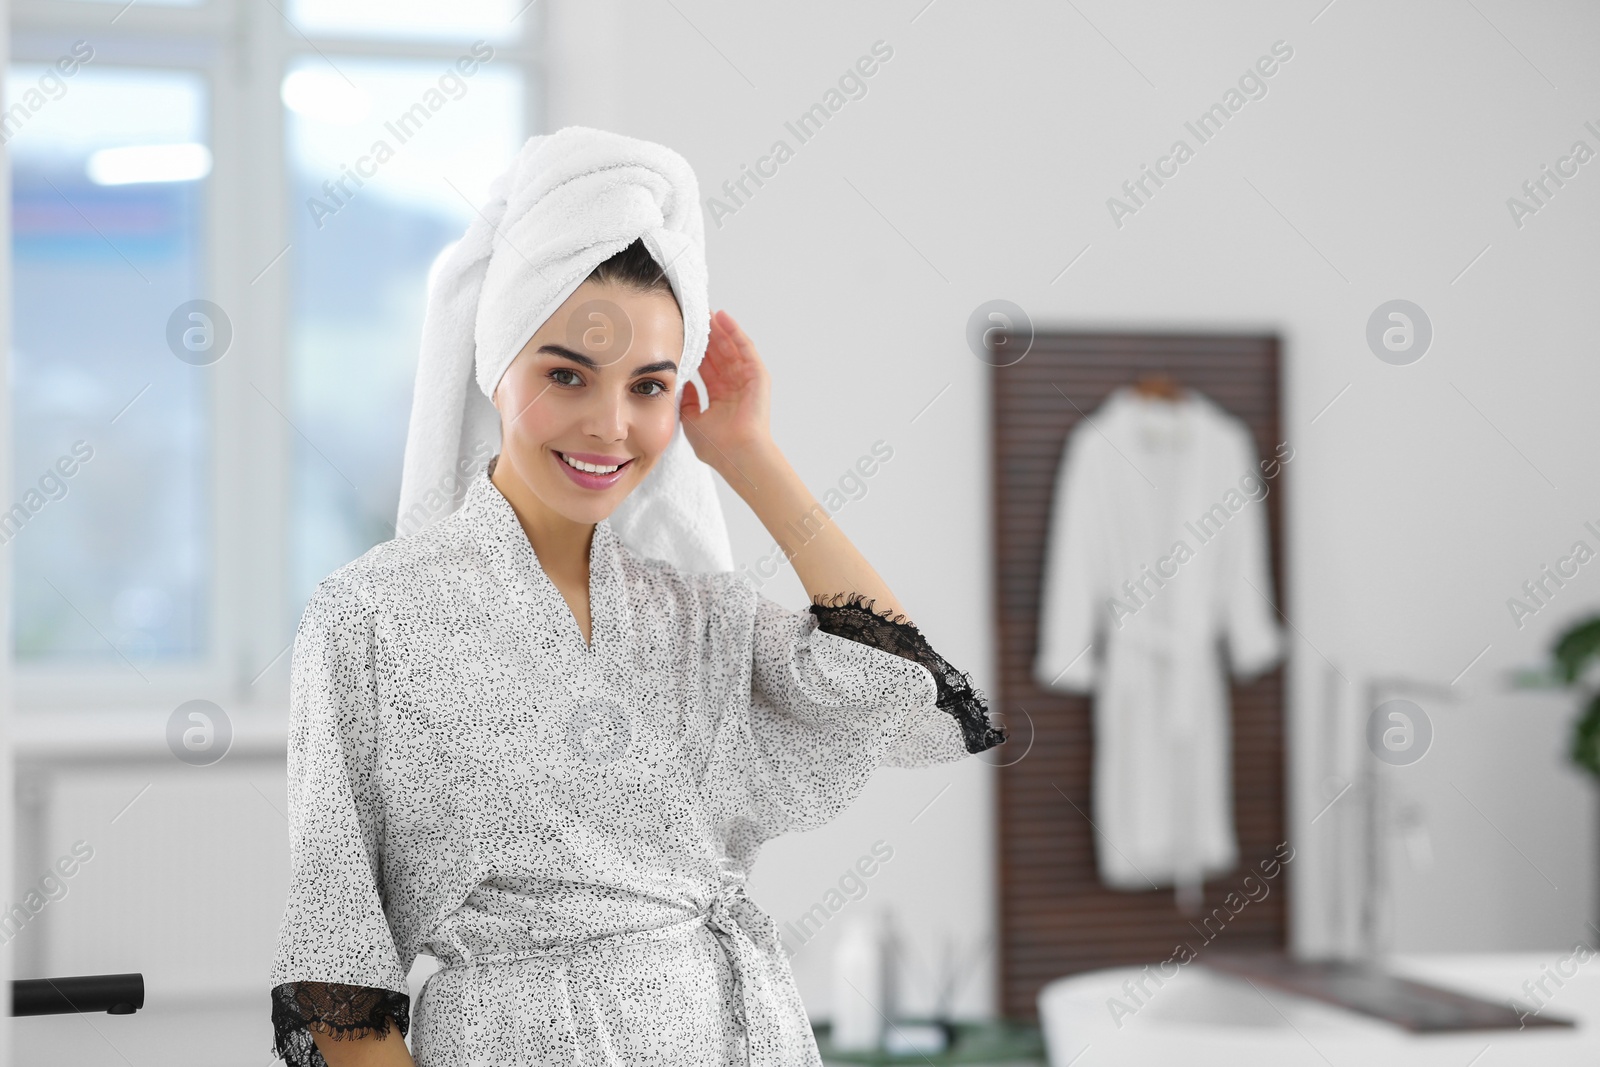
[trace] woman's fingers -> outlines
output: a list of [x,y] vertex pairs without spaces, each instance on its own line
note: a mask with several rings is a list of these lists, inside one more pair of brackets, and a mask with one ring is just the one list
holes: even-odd
[[741,356],[753,360],[759,359],[754,344],[730,314],[724,310],[719,310],[716,317],[722,324],[730,341],[734,345]]
[[741,353],[724,326],[714,318],[712,322],[712,331],[705,363],[709,364],[709,376],[705,378],[708,388],[713,390],[713,396],[718,395],[729,389],[742,378]]
[[719,368],[725,379],[743,384],[760,377],[762,366],[754,345],[726,312],[719,312],[718,329],[719,343],[722,355]]
[[732,324],[732,318],[725,312],[719,312],[717,334],[721,345],[730,361],[736,365],[747,353],[745,348],[739,344],[736,324]]
[[701,379],[710,405],[741,396],[760,385],[762,366],[753,344],[727,311],[719,311],[712,317],[706,353],[700,364]]
[[700,373],[710,395],[714,398],[723,392],[727,382],[725,365],[726,355],[724,339],[718,336],[713,322],[713,332],[708,344],[706,353],[700,364]]

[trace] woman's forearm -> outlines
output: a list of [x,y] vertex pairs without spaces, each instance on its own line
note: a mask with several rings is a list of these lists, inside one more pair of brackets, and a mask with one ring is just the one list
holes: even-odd
[[402,1036],[396,1030],[392,1029],[384,1035],[371,1035],[357,1039],[338,1038],[312,1030],[312,1037],[329,1067],[416,1067]]
[[805,485],[776,445],[765,445],[729,458],[726,479],[762,522],[790,562],[810,597],[838,593],[859,593],[875,602],[874,611],[905,612],[886,584]]
[[775,443],[770,430],[770,377],[751,340],[725,310],[712,315],[708,344],[700,367],[709,401],[702,411],[700,391],[693,382],[686,382],[679,400],[683,428],[699,459],[717,471],[737,494],[749,505],[779,545],[810,597],[853,592],[873,602],[873,610],[903,616],[905,611],[884,582],[809,491]]

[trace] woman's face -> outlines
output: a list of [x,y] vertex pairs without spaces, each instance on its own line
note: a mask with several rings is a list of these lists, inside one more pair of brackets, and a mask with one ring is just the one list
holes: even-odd
[[[493,401],[501,416],[502,444],[499,465],[509,464],[517,478],[547,506],[574,522],[589,524],[605,519],[636,488],[670,443],[677,422],[677,370],[684,342],[682,317],[672,295],[664,291],[641,292],[630,287],[586,281],[552,314],[517,355],[496,387]],[[583,462],[590,470],[575,469],[568,460]]]

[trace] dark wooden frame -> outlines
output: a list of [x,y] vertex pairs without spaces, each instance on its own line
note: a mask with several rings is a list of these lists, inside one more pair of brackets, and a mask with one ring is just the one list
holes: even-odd
[[[1102,967],[1159,963],[1186,944],[1200,960],[1208,953],[1282,949],[1287,943],[1287,866],[1270,882],[1265,896],[1208,927],[1178,911],[1172,891],[1120,892],[1101,885],[1095,863],[1090,785],[1092,733],[1089,699],[1045,690],[1032,679],[1042,560],[1057,470],[1067,434],[1085,413],[1092,414],[1114,389],[1147,372],[1165,372],[1204,394],[1250,427],[1261,459],[1272,457],[1280,442],[1279,343],[1275,336],[1039,332],[1023,359],[991,371],[992,500],[998,657],[996,707],[1002,710],[1013,740],[988,755],[998,770],[1000,1003],[1007,1018],[1036,1019],[1039,989],[1057,977]],[[1235,821],[1241,866],[1205,885],[1206,915],[1286,841],[1283,670],[1281,666],[1248,684],[1231,686]],[[1292,462],[1279,471],[1265,500],[1277,607],[1286,613],[1283,495]]]

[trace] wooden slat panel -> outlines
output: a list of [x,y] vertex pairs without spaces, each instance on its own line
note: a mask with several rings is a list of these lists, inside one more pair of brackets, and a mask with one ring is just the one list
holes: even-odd
[[[1092,414],[1113,390],[1147,371],[1167,372],[1241,419],[1251,429],[1261,457],[1272,456],[1279,442],[1279,344],[1274,336],[1040,333],[1021,362],[991,370],[994,574],[1000,653],[995,700],[1020,747],[1027,748],[1029,718],[1035,730],[1028,756],[999,770],[1001,1001],[1007,1017],[1034,1019],[1039,988],[1056,977],[1101,967],[1159,962],[1183,942],[1204,956],[1209,944],[1201,920],[1284,840],[1284,683],[1281,669],[1231,690],[1235,821],[1242,867],[1206,885],[1204,912],[1192,921],[1177,911],[1171,890],[1128,894],[1103,887],[1095,870],[1094,831],[1062,794],[1092,818],[1090,791],[1093,734],[1089,700],[1040,689],[1032,677],[1042,567],[1056,474],[1067,435],[1086,411]],[[1270,892],[1223,923],[1214,919],[1209,927],[1215,945],[1232,950],[1282,948],[1287,941],[1286,872],[1269,884]],[[1286,473],[1281,471],[1265,500],[1278,607],[1286,610],[1281,506]],[[1008,745],[996,752],[1006,764]]]

